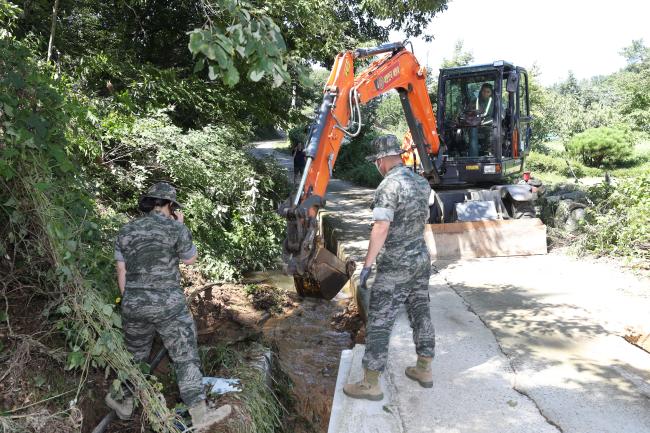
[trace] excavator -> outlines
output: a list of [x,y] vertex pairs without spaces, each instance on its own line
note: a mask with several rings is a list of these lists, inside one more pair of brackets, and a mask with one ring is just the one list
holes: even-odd
[[[527,176],[517,184],[504,183],[509,177],[523,172],[531,134],[527,74],[525,69],[503,61],[482,65],[442,69],[439,76],[436,115],[433,110],[426,83],[427,70],[418,62],[407,42],[393,42],[370,48],[361,48],[338,53],[324,88],[322,103],[317,110],[305,143],[306,164],[297,189],[277,210],[287,221],[287,235],[283,245],[283,255],[288,273],[293,275],[296,291],[302,296],[331,299],[343,288],[354,273],[355,265],[351,260],[343,261],[324,246],[319,227],[319,211],[324,208],[326,191],[343,139],[361,134],[361,105],[392,90],[398,93],[409,130],[403,145],[403,161],[428,180],[432,188],[430,199],[430,219],[425,236],[430,251],[438,258],[452,258],[546,253],[546,231],[541,221],[536,218],[533,203],[536,197],[536,186],[529,183]],[[378,56],[364,69],[355,75],[354,60]]]

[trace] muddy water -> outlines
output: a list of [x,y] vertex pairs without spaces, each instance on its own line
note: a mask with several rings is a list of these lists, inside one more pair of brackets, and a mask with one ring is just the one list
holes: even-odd
[[336,325],[340,320],[351,300],[342,294],[330,301],[315,299],[301,299],[295,295],[292,278],[279,272],[249,274],[246,279],[273,285],[288,292],[289,296],[295,300],[294,307],[286,310],[284,314],[270,318],[263,326],[264,337],[272,346],[277,354],[277,359],[283,372],[290,378],[293,385],[291,390],[295,404],[292,409],[298,416],[291,432],[326,432],[331,408],[341,351],[353,346],[352,334],[346,330],[338,330]]

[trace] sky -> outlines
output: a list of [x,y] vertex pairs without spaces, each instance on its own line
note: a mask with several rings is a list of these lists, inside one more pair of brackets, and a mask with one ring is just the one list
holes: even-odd
[[[444,58],[451,58],[456,40],[464,40],[464,49],[474,54],[474,63],[490,63],[496,60],[505,60],[530,69],[535,62],[540,68],[542,84],[549,85],[565,79],[570,69],[580,79],[616,72],[626,64],[624,58],[617,53],[624,47],[629,46],[634,39],[644,39],[646,45],[650,45],[650,0],[640,0],[450,0],[447,10],[435,16],[428,26],[427,33],[434,35],[434,41],[426,42],[422,39],[412,39],[415,53],[421,63],[436,71]],[[403,34],[394,31],[390,38],[393,42],[404,38]]]

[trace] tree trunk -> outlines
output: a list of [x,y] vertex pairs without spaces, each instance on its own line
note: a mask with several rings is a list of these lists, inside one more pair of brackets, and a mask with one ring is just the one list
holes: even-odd
[[51,28],[47,54],[47,61],[49,62],[51,58],[52,54],[53,46],[53,40],[55,35],[57,15],[58,8],[59,4],[59,0],[55,0],[54,3],[52,15]]

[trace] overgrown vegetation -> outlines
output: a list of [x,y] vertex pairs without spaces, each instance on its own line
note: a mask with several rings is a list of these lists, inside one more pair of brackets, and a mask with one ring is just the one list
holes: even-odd
[[339,178],[351,181],[359,185],[371,187],[375,187],[381,182],[382,176],[373,163],[366,161],[366,157],[372,152],[371,143],[379,134],[373,131],[369,131],[343,145],[340,152],[334,168],[334,175]]
[[[0,329],[0,381],[20,370],[3,368],[30,359],[22,355],[30,348],[53,360],[46,373],[56,377],[62,367],[79,380],[76,393],[36,402],[32,390],[2,388],[11,397],[0,411],[0,427],[20,431],[78,431],[84,407],[100,407],[104,389],[90,390],[88,376],[109,377],[115,384],[127,378],[136,389],[147,426],[156,431],[179,431],[174,414],[160,402],[157,380],[134,366],[122,343],[120,315],[114,301],[118,294],[113,273],[112,246],[117,227],[138,214],[136,207],[138,196],[154,181],[167,180],[177,186],[180,201],[186,204],[186,221],[200,250],[199,270],[206,278],[236,280],[245,272],[274,265],[278,252],[283,223],[274,211],[288,193],[285,173],[272,163],[251,158],[247,144],[254,133],[297,124],[320,92],[307,70],[314,62],[327,67],[335,52],[364,42],[385,40],[391,28],[418,35],[431,16],[445,7],[445,0],[394,7],[384,1],[343,3],[308,0],[260,2],[233,1],[104,3],[91,0],[58,2],[54,12],[50,1],[15,2],[0,0],[0,274]],[[278,431],[281,414],[268,387],[243,373],[251,393],[244,397],[248,414],[234,431]],[[343,23],[333,31],[323,32],[333,22]]]
[[622,180],[614,186],[604,183],[591,188],[588,192],[589,197],[596,205],[587,209],[586,218],[581,230],[583,235],[579,239],[582,248],[600,255],[611,255],[624,256],[632,259],[633,264],[648,268],[650,263],[650,196],[647,192],[650,185],[650,172],[639,178]]

